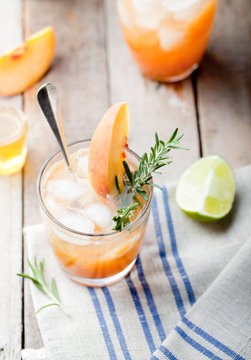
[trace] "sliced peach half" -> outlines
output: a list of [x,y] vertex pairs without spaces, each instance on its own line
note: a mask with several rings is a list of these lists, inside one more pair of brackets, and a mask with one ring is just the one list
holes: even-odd
[[117,176],[119,186],[122,192],[124,186],[123,182],[124,172],[123,161],[125,157],[125,148],[127,144],[127,139],[129,127],[128,114],[128,108],[127,103],[117,103],[110,107],[103,116],[96,129],[92,138],[89,151],[88,170],[90,182],[94,190],[99,194],[106,197],[109,193],[112,196],[116,196],[118,193],[115,181],[115,177]]
[[47,71],[53,59],[55,48],[55,35],[52,27],[47,27],[35,33],[29,37],[14,50],[0,57],[0,95],[10,96],[21,93],[39,80]]

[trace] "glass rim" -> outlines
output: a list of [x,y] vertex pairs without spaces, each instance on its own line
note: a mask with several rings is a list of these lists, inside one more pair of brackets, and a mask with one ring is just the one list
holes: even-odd
[[[132,222],[127,225],[119,232],[115,230],[111,231],[112,232],[98,234],[88,233],[81,232],[70,228],[63,224],[54,217],[47,208],[43,200],[41,192],[41,181],[45,170],[47,166],[53,158],[59,154],[61,150],[57,150],[51,155],[47,159],[43,164],[39,172],[37,179],[36,188],[40,206],[44,212],[56,225],[73,234],[87,237],[93,237],[93,238],[109,236],[117,234],[121,234],[125,231],[129,229],[140,221],[143,217],[147,211],[151,203],[153,195],[153,190],[152,186],[149,186],[150,191],[150,195],[146,205],[143,209],[141,214]],[[77,144],[83,143],[87,143],[91,141],[91,139],[85,139],[81,140],[75,141],[67,145],[68,148]],[[126,150],[140,161],[141,158],[131,149],[127,148]]]

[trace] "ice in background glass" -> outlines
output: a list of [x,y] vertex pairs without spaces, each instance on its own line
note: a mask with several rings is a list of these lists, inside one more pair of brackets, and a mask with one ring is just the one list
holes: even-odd
[[[64,272],[74,281],[89,286],[106,286],[120,280],[131,270],[136,260],[144,234],[150,211],[152,196],[152,186],[147,189],[149,200],[142,203],[143,207],[138,210],[132,222],[120,232],[112,231],[113,223],[112,218],[118,206],[117,199],[97,195],[90,185],[88,177],[88,149],[91,141],[80,141],[68,147],[74,172],[77,176],[78,182],[74,182],[70,175],[62,158],[61,152],[58,152],[48,159],[42,168],[38,178],[37,187],[40,206],[46,230],[50,244]],[[139,162],[139,157],[127,148],[126,153],[128,163],[132,168],[137,167]]]
[[25,141],[28,127],[26,117],[24,113],[10,105],[8,102],[0,102],[0,174],[4,175],[8,175],[16,172],[22,168],[25,162],[27,154],[27,149]]
[[216,0],[117,0],[118,12],[123,33],[127,43],[132,53],[133,57],[141,69],[143,74],[155,80],[163,82],[173,82],[182,80],[190,75],[198,66],[205,51],[209,38],[213,23],[216,6]]

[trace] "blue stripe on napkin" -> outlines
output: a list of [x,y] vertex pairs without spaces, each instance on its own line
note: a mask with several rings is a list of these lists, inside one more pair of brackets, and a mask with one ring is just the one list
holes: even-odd
[[128,285],[136,310],[138,314],[139,319],[148,344],[149,348],[151,352],[155,351],[156,347],[154,343],[152,335],[146,318],[140,299],[135,286],[134,285],[129,274],[126,278],[126,281]]
[[124,357],[125,360],[132,360],[132,359],[129,352],[121,326],[117,316],[115,307],[110,292],[107,287],[103,287],[102,290],[105,296],[109,310],[116,332]]
[[161,345],[159,348],[159,349],[168,359],[173,360],[178,360],[165,346]]
[[167,222],[168,226],[172,252],[175,260],[182,279],[189,299],[190,304],[193,305],[196,301],[194,293],[188,276],[186,271],[184,267],[178,251],[175,233],[174,230],[173,223],[170,210],[168,196],[167,188],[163,185],[162,192],[164,201],[164,205]]
[[181,337],[183,339],[190,345],[195,349],[210,359],[215,360],[223,360],[223,359],[217,356],[209,350],[203,346],[193,339],[188,335],[178,326],[176,326],[175,329],[176,331]]
[[[169,359],[172,360],[177,360],[179,359],[175,357],[164,345],[159,345],[161,346],[157,349],[160,351]],[[150,360],[158,360],[158,358],[154,355],[153,354],[150,358]]]
[[116,356],[113,344],[109,333],[105,319],[103,314],[102,309],[95,290],[94,288],[88,287],[89,294],[91,295],[91,298],[96,311],[96,314],[98,318],[103,335],[106,345],[109,355],[111,360],[117,360],[117,356]]
[[184,323],[185,324],[197,334],[210,343],[223,352],[227,355],[231,357],[235,360],[245,360],[245,359],[233,351],[225,345],[203,330],[199,327],[194,324],[189,320],[185,317],[182,320]]
[[153,215],[155,232],[157,241],[158,244],[160,257],[161,259],[165,274],[166,275],[168,279],[175,299],[177,307],[182,318],[184,316],[186,312],[184,306],[182,298],[178,287],[175,279],[173,275],[168,261],[166,256],[165,247],[163,239],[162,231],[159,219],[159,213],[155,194],[153,197],[152,206],[152,211]]
[[157,309],[155,303],[152,293],[144,274],[141,260],[139,254],[136,264],[139,279],[141,283],[147,300],[148,306],[150,310],[156,327],[161,341],[165,341],[166,336],[160,317]]

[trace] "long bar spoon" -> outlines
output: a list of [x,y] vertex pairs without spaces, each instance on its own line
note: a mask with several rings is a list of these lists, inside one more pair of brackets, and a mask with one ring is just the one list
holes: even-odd
[[37,99],[43,113],[49,125],[55,136],[66,163],[69,171],[73,179],[76,181],[76,179],[71,166],[69,154],[64,133],[62,120],[57,89],[53,84],[47,83],[40,87],[37,93]]

